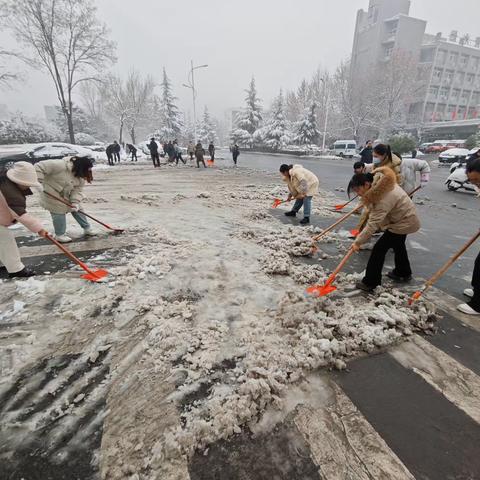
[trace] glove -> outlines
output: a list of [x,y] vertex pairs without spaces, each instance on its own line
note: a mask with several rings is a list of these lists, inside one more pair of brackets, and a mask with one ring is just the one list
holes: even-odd
[[430,174],[428,173],[422,173],[421,176],[421,183],[420,183],[422,188],[425,188],[428,183],[430,179]]
[[72,205],[71,208],[71,212],[78,212],[80,209],[81,208],[77,205]]
[[38,234],[40,236],[45,238],[48,233],[46,230],[43,229],[39,231]]

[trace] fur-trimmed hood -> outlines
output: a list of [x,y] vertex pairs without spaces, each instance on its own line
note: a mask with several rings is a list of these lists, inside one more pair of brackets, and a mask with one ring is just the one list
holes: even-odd
[[384,159],[381,164],[377,167],[373,169],[373,173],[384,167],[388,167],[395,173],[396,177],[396,181],[401,187],[403,184],[403,180],[401,166],[403,160],[393,153],[392,154],[392,161]]
[[395,172],[390,167],[386,166],[376,168],[373,173],[374,177],[371,188],[363,195],[362,200],[363,204],[367,206],[370,205],[375,204],[382,200],[386,193],[392,191],[397,183]]

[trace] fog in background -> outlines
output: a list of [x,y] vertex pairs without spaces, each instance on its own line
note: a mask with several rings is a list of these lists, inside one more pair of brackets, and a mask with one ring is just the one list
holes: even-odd
[[[280,88],[289,89],[297,87],[302,78],[308,77],[320,66],[333,70],[341,60],[350,56],[357,9],[368,9],[368,0],[179,0],[172,2],[153,0],[97,0],[99,17],[105,21],[111,30],[111,38],[117,42],[118,61],[113,70],[124,75],[133,67],[144,73],[151,73],[160,83],[162,66],[166,68],[182,108],[188,112],[191,108],[191,91],[181,86],[186,82],[190,59],[197,64],[209,64],[208,68],[197,72],[198,104],[200,110],[206,104],[217,117],[222,118],[225,108],[243,106],[244,91],[252,75],[256,77],[259,94],[267,107]],[[412,0],[410,15],[427,21],[427,33],[458,31],[480,37],[479,0]],[[53,85],[46,75],[21,67],[25,72],[26,82],[15,86],[12,90],[0,91],[0,103],[5,103],[11,111],[21,110],[29,114],[43,115],[43,105],[57,103]],[[16,48],[15,41],[4,32],[0,32],[0,45],[7,48]]]

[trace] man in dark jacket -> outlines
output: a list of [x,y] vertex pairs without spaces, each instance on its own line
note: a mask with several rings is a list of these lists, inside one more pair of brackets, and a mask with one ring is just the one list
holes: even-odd
[[196,145],[195,149],[195,153],[197,166],[198,169],[200,167],[200,163],[203,163],[204,168],[208,168],[207,167],[204,160],[205,151],[200,141]]
[[213,162],[215,159],[215,147],[213,143],[214,142],[210,142],[208,149],[211,161]]
[[240,154],[239,146],[235,143],[231,148],[232,156],[235,166],[237,165],[237,161],[238,157]]
[[149,145],[148,143],[148,148],[149,148],[152,160],[154,167],[160,167],[160,159],[158,149],[158,145],[154,138],[151,138]]
[[115,147],[114,142],[106,147],[106,152],[108,163],[108,165],[114,166],[114,159],[113,161],[114,155],[114,151]]
[[138,161],[137,154],[137,148],[132,144],[126,144],[128,151],[131,155],[131,161]]
[[366,164],[371,164],[373,161],[373,156],[372,141],[368,139],[365,146],[360,153],[361,161]]
[[114,141],[113,146],[113,150],[115,162],[120,162],[120,155],[121,149],[120,144],[116,141]]

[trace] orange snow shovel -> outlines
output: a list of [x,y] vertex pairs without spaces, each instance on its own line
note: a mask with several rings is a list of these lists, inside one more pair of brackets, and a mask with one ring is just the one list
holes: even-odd
[[424,285],[423,289],[416,291],[409,300],[409,305],[411,305],[423,295],[433,284],[437,282],[439,278],[443,276],[446,272],[460,256],[464,254],[467,249],[480,237],[480,229],[467,243],[463,245],[461,249],[454,254]]
[[292,200],[281,200],[277,198],[275,199],[274,200],[274,204],[273,202],[272,208],[276,208],[280,205],[284,203],[290,202]]
[[316,236],[312,238],[312,241],[316,242],[317,241],[325,235],[331,231],[341,223],[345,221],[348,218],[361,209],[364,205],[360,204],[351,211],[344,215],[329,227],[328,228],[324,230]]
[[343,204],[336,205],[334,206],[335,210],[339,211],[342,210],[352,202],[359,197],[357,195],[351,199],[347,202]]
[[105,270],[100,269],[96,270],[92,270],[87,267],[87,265],[80,260],[67,249],[59,242],[47,233],[45,237],[55,245],[68,257],[73,261],[79,265],[83,270],[87,272],[81,276],[82,278],[93,282],[97,282],[101,280],[109,274],[109,272]]
[[337,290],[337,287],[333,285],[337,275],[343,268],[354,252],[354,251],[351,247],[332,274],[328,278],[324,285],[315,285],[307,288],[307,293],[312,294],[318,296],[325,296],[334,291]]
[[207,164],[208,166],[212,166],[214,165],[214,161],[210,159],[211,160],[207,160]]
[[[126,230],[112,227],[107,224],[106,224],[92,216],[83,211],[79,213],[81,213],[92,220],[98,223],[104,227],[108,229],[113,231],[116,234],[120,234],[124,232]],[[44,192],[45,194],[54,199],[62,203],[70,208],[73,208],[73,205],[70,204],[63,199],[56,196],[48,192]]]

